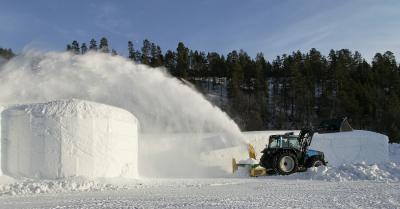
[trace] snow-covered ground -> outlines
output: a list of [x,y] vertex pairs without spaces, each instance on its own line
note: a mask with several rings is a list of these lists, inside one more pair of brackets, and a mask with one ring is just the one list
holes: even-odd
[[259,178],[247,179],[184,179],[144,180],[140,183],[133,184],[126,188],[113,190],[89,192],[71,192],[59,194],[55,193],[35,195],[11,196],[0,197],[0,208],[400,208],[400,182],[393,183],[369,181],[337,182],[332,182],[301,180],[292,180]]
[[112,179],[96,179],[70,178],[62,180],[37,180],[21,179],[17,180],[6,177],[0,177],[0,208],[400,208],[400,144],[395,144],[389,145],[391,163],[387,163],[367,165],[362,163],[345,165],[337,167],[322,167],[288,176],[269,176],[256,178],[242,177],[221,178],[173,179],[146,179],[134,180]]

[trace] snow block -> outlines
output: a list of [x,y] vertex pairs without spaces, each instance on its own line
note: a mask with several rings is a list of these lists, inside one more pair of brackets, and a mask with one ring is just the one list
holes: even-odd
[[310,148],[324,152],[325,158],[330,166],[338,166],[345,164],[359,163],[364,162],[368,164],[377,163],[389,162],[388,137],[385,135],[373,132],[360,130],[353,130],[355,131],[322,134],[314,134]]
[[14,176],[20,176],[51,179],[76,176],[93,177],[122,177],[134,178],[138,176],[138,120],[130,113],[122,109],[97,103],[73,99],[71,100],[61,100],[45,103],[29,104],[13,106],[4,110],[2,114],[2,164],[4,173]]

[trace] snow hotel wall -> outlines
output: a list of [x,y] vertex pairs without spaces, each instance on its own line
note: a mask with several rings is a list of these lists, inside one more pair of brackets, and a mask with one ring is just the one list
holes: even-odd
[[389,162],[389,146],[388,142],[389,140],[387,136],[379,133],[361,130],[355,130],[347,132],[330,133],[322,134],[315,133],[311,144],[311,149],[319,150],[324,152],[326,160],[327,160],[329,165],[334,166],[339,166],[343,164],[361,163],[364,162],[368,164]]
[[132,114],[122,109],[97,103],[71,99],[73,100],[61,100],[44,103],[30,104],[13,106],[4,110],[2,114],[2,164],[4,173],[9,175],[52,179],[73,176],[98,177],[116,177],[121,176],[134,178],[138,176],[137,160],[138,144],[138,122]]

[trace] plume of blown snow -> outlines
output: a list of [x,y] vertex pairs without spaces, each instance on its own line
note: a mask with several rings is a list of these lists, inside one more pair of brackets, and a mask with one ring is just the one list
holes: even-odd
[[[182,173],[187,170],[192,170],[197,173],[208,172],[201,168],[195,169],[188,169],[185,165],[196,167],[196,161],[202,152],[212,149],[218,144],[219,148],[244,144],[239,127],[222,111],[208,102],[202,95],[178,80],[168,75],[163,68],[151,68],[144,65],[136,64],[129,60],[119,56],[112,56],[101,53],[88,53],[84,55],[75,55],[65,52],[45,52],[29,51],[17,56],[0,66],[0,88],[2,92],[0,96],[0,104],[12,104],[45,102],[58,99],[69,99],[73,98],[93,101],[119,107],[128,110],[136,116],[140,123],[140,131],[142,135],[150,134],[158,137],[150,137],[152,147],[147,147],[147,151],[160,150],[160,145],[165,152],[161,153],[157,151],[152,159],[139,159],[140,163],[153,168],[154,172],[163,173],[161,169],[154,169],[169,162],[177,172]],[[186,143],[168,143],[169,139],[163,137],[175,134],[186,134],[191,133],[183,139]],[[218,133],[222,136],[212,141],[208,135],[208,140],[203,140],[205,133]],[[157,143],[159,139],[162,143]]]

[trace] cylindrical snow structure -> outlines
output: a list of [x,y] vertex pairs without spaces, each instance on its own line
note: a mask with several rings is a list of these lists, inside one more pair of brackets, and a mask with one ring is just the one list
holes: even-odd
[[93,177],[122,177],[134,178],[138,177],[138,121],[131,113],[119,108],[97,103],[73,99],[55,101],[44,103],[20,105],[8,108],[2,112],[2,160],[4,173],[14,176],[21,176],[53,179],[76,176]]

